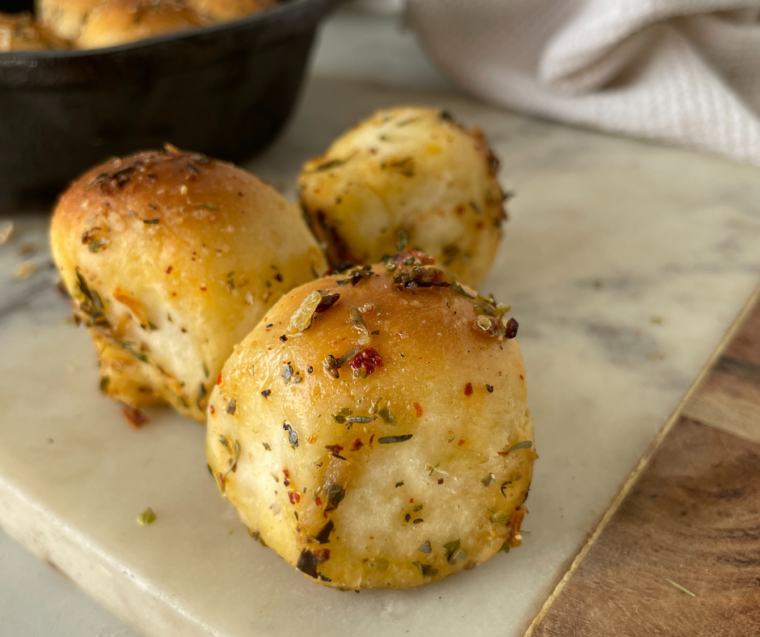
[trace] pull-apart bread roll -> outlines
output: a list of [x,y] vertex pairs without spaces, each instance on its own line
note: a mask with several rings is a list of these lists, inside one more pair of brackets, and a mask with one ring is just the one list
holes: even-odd
[[516,339],[517,322],[506,317],[509,308],[479,296],[433,265],[432,257],[416,252],[403,252],[385,263],[315,280],[288,293],[267,314],[227,361],[210,398],[206,448],[209,466],[224,497],[236,507],[252,534],[318,583],[338,588],[408,587],[425,584],[486,561],[504,546],[518,546],[535,453],[522,358]]
[[38,18],[43,24],[59,37],[74,41],[80,34],[89,14],[97,5],[105,0],[35,0],[35,11]]
[[167,33],[190,29],[209,24],[210,21],[182,3],[174,0],[108,0],[99,4],[89,13],[76,41],[78,47],[84,49],[100,48],[119,45]]
[[31,14],[25,13],[8,15],[0,13],[0,52],[5,52],[25,50],[69,49],[69,43],[57,37],[45,27],[35,22]]
[[170,152],[145,152],[108,162],[87,172],[62,195],[53,217],[51,235],[53,255],[74,302],[76,314],[90,330],[97,347],[102,368],[102,389],[113,397],[135,408],[164,401],[203,423],[208,396],[220,370],[233,349],[283,293],[324,273],[326,262],[295,207],[255,176],[230,164],[168,147]]
[[254,14],[259,13],[276,5],[278,0],[187,0],[187,4],[198,12],[216,21],[222,21],[231,20]]
[[420,108],[398,108],[377,113],[354,127],[332,144],[324,155],[313,159],[304,166],[299,181],[299,190],[303,208],[313,232],[326,247],[330,262],[374,263],[384,255],[395,253],[399,232],[406,233],[411,247],[433,255],[439,263],[470,285],[479,286],[489,272],[502,233],[501,226],[506,217],[503,206],[503,194],[495,174],[498,163],[480,129],[465,130],[442,111]]

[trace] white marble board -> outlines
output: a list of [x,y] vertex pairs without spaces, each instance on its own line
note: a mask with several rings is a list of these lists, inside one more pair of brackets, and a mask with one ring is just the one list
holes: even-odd
[[[99,395],[94,354],[85,332],[64,323],[68,305],[52,284],[43,217],[17,218],[17,235],[0,253],[0,526],[143,634],[156,637],[330,635],[522,635],[651,440],[663,425],[760,279],[760,182],[757,169],[704,156],[537,121],[481,105],[448,92],[421,92],[321,73],[313,76],[296,119],[283,138],[249,167],[290,194],[299,165],[356,120],[383,106],[409,103],[445,106],[464,122],[483,127],[503,162],[502,184],[515,193],[505,239],[484,290],[513,305],[518,320],[539,453],[522,548],[432,586],[410,590],[343,593],[315,585],[249,537],[229,505],[221,500],[205,468],[203,428],[165,410],[152,411],[150,424],[136,432],[124,425],[117,407]],[[28,281],[13,280],[20,244],[32,241],[41,251],[34,259],[44,266]],[[159,517],[150,527],[137,526],[134,518],[148,505]]]

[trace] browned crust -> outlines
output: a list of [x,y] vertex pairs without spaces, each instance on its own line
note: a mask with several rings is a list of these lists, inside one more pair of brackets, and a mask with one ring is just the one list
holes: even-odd
[[0,13],[0,52],[25,50],[65,49],[70,47],[70,42],[58,37],[47,28],[34,20],[30,13],[25,12],[18,14],[6,14]]

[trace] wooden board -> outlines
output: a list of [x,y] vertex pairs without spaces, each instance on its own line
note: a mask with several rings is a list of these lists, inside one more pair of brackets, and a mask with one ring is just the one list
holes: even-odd
[[684,415],[736,434],[744,438],[760,443],[760,305],[758,305],[749,316],[736,336],[718,359],[712,371],[684,410]]
[[760,303],[756,304],[699,386],[634,483],[573,570],[558,588],[529,632],[535,637],[589,637],[665,635],[669,637],[724,636],[748,637],[760,634]]

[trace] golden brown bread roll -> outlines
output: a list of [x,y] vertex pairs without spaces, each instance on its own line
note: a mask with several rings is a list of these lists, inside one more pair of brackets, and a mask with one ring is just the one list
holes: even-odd
[[534,458],[532,419],[527,407],[525,376],[514,320],[506,321],[506,307],[478,296],[430,264],[432,259],[419,253],[402,253],[387,266],[378,265],[312,281],[286,294],[240,344],[225,365],[210,399],[207,435],[207,461],[222,493],[237,509],[248,528],[287,561],[322,584],[338,588],[409,587],[428,583],[487,560],[505,545],[518,546]]
[[58,37],[45,27],[35,22],[31,14],[27,13],[15,14],[0,14],[0,52],[27,50],[68,49],[69,43]]
[[172,32],[190,29],[208,24],[209,20],[189,7],[174,0],[108,0],[98,4],[88,13],[84,24],[76,40],[78,48],[87,49],[109,47]]
[[433,109],[405,107],[379,112],[357,125],[333,143],[324,155],[314,158],[305,165],[299,178],[299,190],[303,208],[313,231],[326,248],[330,262],[372,263],[395,251],[400,232],[408,234],[408,246],[436,256],[437,261],[470,285],[479,286],[491,267],[502,232],[501,227],[504,218],[503,195],[495,174],[497,162],[480,129],[465,130],[444,113]]
[[76,312],[95,337],[103,374],[102,390],[129,405],[140,406],[165,401],[187,415],[204,422],[207,396],[234,344],[243,338],[282,294],[324,272],[326,263],[296,208],[260,179],[230,164],[170,148],[171,152],[145,152],[108,162],[87,172],[64,193],[55,209],[51,231],[52,253],[76,305]]
[[254,14],[259,13],[276,5],[278,0],[187,0],[188,5],[199,13],[208,17],[216,21],[224,21],[231,20]]
[[36,0],[35,9],[38,20],[58,36],[73,41],[79,36],[89,13],[104,0]]

